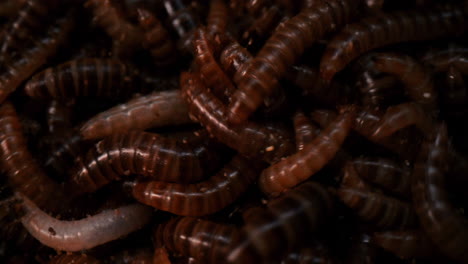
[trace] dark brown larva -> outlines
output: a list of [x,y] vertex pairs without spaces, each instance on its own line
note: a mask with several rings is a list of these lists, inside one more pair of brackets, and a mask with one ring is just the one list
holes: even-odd
[[154,127],[159,127],[184,124],[191,123],[188,113],[188,107],[185,101],[182,97],[180,90],[173,90],[171,91],[155,92],[151,94],[139,97],[100,113],[90,119],[81,126],[80,131],[84,139],[97,139],[117,133],[122,133],[131,130],[143,130]]
[[227,225],[219,224],[205,220],[188,217],[179,217],[159,225],[155,233],[156,245],[164,245],[170,251],[186,256],[194,258],[199,263],[226,263],[226,257],[229,253],[232,245],[238,243],[240,236],[239,231],[236,227]]
[[52,258],[48,263],[51,264],[71,264],[69,263],[78,264],[100,264],[101,262],[93,257],[88,255],[82,254],[71,253],[71,254],[67,253],[63,253],[65,254],[58,255]]
[[211,214],[219,211],[236,200],[254,181],[257,177],[260,171],[258,166],[244,158],[238,155],[229,163],[215,175],[205,181],[193,184],[183,184],[167,183],[158,181],[146,182],[137,182],[133,187],[132,193],[134,198],[144,204],[149,205],[161,210],[184,216],[201,216]]
[[73,25],[72,12],[67,12],[64,16],[52,24],[34,39],[34,43],[30,46],[13,53],[13,56],[8,60],[6,64],[2,65],[2,70],[0,76],[0,104],[6,99],[9,94],[16,90],[16,88],[36,70],[42,65],[46,63],[47,59],[56,52],[57,48],[63,43],[64,43]]
[[[242,43],[248,46],[254,46],[258,45],[272,33],[280,22],[281,20],[281,12],[278,6],[274,5],[270,5],[270,6],[263,8],[261,12],[246,30],[242,36]],[[258,0],[253,2],[259,2]]]
[[320,131],[318,127],[314,125],[306,115],[302,112],[299,111],[294,114],[293,119],[295,133],[296,139],[296,150],[299,151],[301,150],[318,135]]
[[433,137],[428,139],[423,145],[421,149],[420,155],[414,166],[412,185],[413,202],[421,224],[424,230],[441,251],[450,257],[462,263],[468,263],[468,252],[465,247],[468,245],[468,223],[466,218],[459,214],[454,206],[450,203],[447,191],[445,185],[446,180],[444,179],[448,168],[447,159],[449,148],[447,130],[445,125],[439,125],[436,129]]
[[266,96],[270,95],[272,91],[271,89],[276,86],[279,78],[283,77],[289,67],[293,65],[296,60],[304,51],[308,47],[325,34],[341,26],[349,20],[356,8],[359,1],[335,0],[331,1],[324,1],[313,8],[303,10],[296,16],[287,21],[278,28],[263,47],[254,59],[250,62],[246,71],[247,74],[237,83],[239,88],[234,95],[229,106],[228,119],[230,122],[238,124],[244,122],[261,104]]
[[244,237],[227,256],[226,260],[230,263],[270,263],[283,257],[290,251],[294,249],[299,245],[314,236],[314,233],[318,231],[331,215],[333,208],[333,200],[329,193],[319,184],[308,182],[289,191],[280,197],[269,201],[266,208],[257,207],[247,210],[244,214],[245,225],[243,228]]
[[358,77],[355,86],[359,89],[361,96],[360,100],[363,105],[370,108],[381,109],[387,107],[392,101],[397,93],[395,88],[399,85],[398,79],[391,75],[385,76],[374,76],[373,72],[365,71],[358,74]]
[[217,34],[223,34],[226,30],[229,18],[229,13],[228,9],[224,0],[211,0],[210,3],[210,7],[206,23],[207,25],[207,32],[209,35],[214,36]]
[[399,164],[392,160],[384,158],[364,157],[353,160],[352,162],[359,176],[370,182],[378,185],[391,192],[403,197],[409,197],[411,194],[410,190],[411,188],[411,173],[410,168]]
[[372,239],[374,243],[398,256],[405,259],[412,258],[417,258],[434,256],[438,252],[435,246],[423,231],[419,230],[410,230],[408,231],[392,231],[378,232],[374,233]]
[[325,166],[334,156],[341,146],[350,131],[354,117],[355,112],[353,108],[346,108],[340,116],[317,136],[313,141],[305,145],[304,149],[291,156],[284,159],[264,170],[261,175],[259,181],[260,187],[264,193],[275,196],[287,190],[304,181]]
[[359,22],[349,25],[331,40],[322,58],[320,69],[322,77],[327,80],[331,80],[335,74],[345,68],[347,64],[360,55],[370,50],[380,47],[401,42],[429,40],[446,36],[454,36],[461,35],[467,28],[467,23],[466,18],[468,14],[468,9],[462,5],[444,5],[430,10],[404,11],[374,16],[374,17],[365,18]]
[[449,66],[453,66],[462,71],[466,76],[468,73],[468,49],[462,47],[450,46],[446,49],[428,52],[425,56],[424,55],[421,59],[424,63],[430,65],[432,70],[436,72],[447,71]]
[[404,83],[407,93],[412,100],[425,106],[429,110],[435,110],[437,106],[437,96],[430,73],[423,68],[419,63],[409,56],[392,53],[377,53],[372,55],[375,67],[382,72],[395,75],[398,79]]
[[191,51],[193,35],[194,30],[197,28],[200,23],[199,19],[195,12],[194,8],[189,4],[185,3],[188,1],[178,0],[163,0],[164,7],[167,13],[169,21],[179,37],[177,45],[180,50]]
[[251,122],[248,122],[241,126],[235,126],[228,123],[226,119],[227,110],[225,106],[212,94],[206,89],[198,76],[194,74],[186,73],[181,73],[181,86],[183,94],[188,102],[190,114],[206,128],[208,132],[218,139],[219,141],[236,150],[240,153],[249,157],[258,157],[270,163],[290,154],[294,148],[291,135],[283,129],[265,126]]
[[132,175],[140,175],[154,180],[183,183],[194,182],[203,179],[216,164],[219,157],[216,153],[216,149],[212,148],[213,144],[205,135],[196,135],[188,142],[181,142],[174,138],[168,138],[152,133],[135,131],[122,134],[114,134],[100,141],[83,159],[79,161],[72,175],[72,179],[69,183],[71,189],[84,192],[92,192],[115,180]]
[[396,199],[388,197],[384,195],[354,188],[345,187],[341,186],[337,191],[338,197],[349,207],[355,210],[359,217],[367,221],[372,222],[381,227],[388,227],[403,228],[415,226],[417,221],[416,215],[411,205],[400,201]]
[[221,53],[220,58],[220,63],[227,75],[231,78],[236,82],[246,72],[240,71],[241,67],[246,65],[246,64],[252,57],[251,53],[247,49],[242,46],[234,39],[230,38],[228,43],[226,44]]
[[155,249],[153,258],[152,263],[153,264],[170,264],[172,263],[169,258],[169,255],[165,247],[160,247]]

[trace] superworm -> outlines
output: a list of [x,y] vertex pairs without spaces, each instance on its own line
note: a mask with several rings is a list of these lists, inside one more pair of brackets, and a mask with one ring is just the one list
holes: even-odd
[[221,34],[225,32],[227,27],[229,17],[228,14],[228,9],[226,5],[224,0],[211,0],[210,3],[210,7],[206,23],[207,25],[207,31],[209,35],[214,36],[221,33]]
[[150,94],[139,97],[100,113],[90,119],[81,126],[80,132],[84,139],[97,139],[109,136],[114,133],[122,133],[131,130],[144,130],[150,128],[184,124],[191,123],[188,112],[188,107],[185,101],[182,97],[180,90],[172,90],[170,91],[154,92]]
[[[246,30],[242,35],[242,42],[249,46],[254,46],[259,44],[273,32],[281,20],[281,13],[279,7],[275,5],[271,5],[264,8],[261,12]],[[258,2],[257,0],[253,2]]]
[[65,16],[59,19],[45,30],[38,37],[34,39],[34,44],[30,47],[25,48],[13,53],[15,55],[11,57],[10,63],[3,65],[4,69],[0,75],[0,104],[4,101],[9,94],[16,90],[18,86],[36,70],[45,63],[50,56],[55,53],[57,49],[66,39],[73,26],[73,21],[70,16],[74,16],[72,11],[65,13]]
[[468,244],[468,223],[466,218],[459,214],[449,200],[448,194],[445,188],[445,175],[448,169],[447,162],[448,144],[448,135],[446,127],[442,124],[437,126],[433,137],[428,139],[422,146],[420,155],[414,166],[412,185],[413,202],[421,224],[424,230],[431,239],[438,247],[443,252],[448,256],[462,263],[468,263],[468,251],[465,249]]
[[69,184],[72,189],[76,188],[84,192],[92,192],[113,181],[131,175],[138,175],[157,180],[182,183],[194,182],[202,180],[219,159],[215,149],[210,148],[214,143],[201,134],[195,136],[188,142],[181,142],[175,138],[167,138],[154,133],[133,131],[123,134],[114,134],[97,143],[77,165],[78,165],[72,173],[72,178]]
[[219,224],[210,221],[189,217],[179,217],[171,220],[158,226],[155,235],[156,244],[165,246],[170,251],[186,256],[192,257],[199,263],[226,263],[226,257],[229,253],[230,248],[240,240],[240,234],[238,228],[234,226]]
[[393,198],[380,194],[354,188],[351,188],[342,186],[337,191],[338,197],[349,207],[355,210],[359,217],[364,220],[372,222],[381,227],[388,227],[403,228],[415,226],[417,221],[417,217],[411,205]]
[[374,243],[378,245],[384,249],[391,252],[401,258],[406,259],[411,258],[415,258],[430,257],[436,254],[437,250],[435,246],[423,231],[419,230],[406,230],[404,231],[392,231],[378,232],[374,233],[372,239]]
[[2,169],[8,177],[8,181],[15,190],[21,192],[32,200],[42,208],[46,208],[53,211],[61,209],[60,203],[66,204],[66,200],[59,185],[50,179],[44,172],[37,162],[33,158],[27,148],[26,141],[22,134],[22,128],[14,107],[11,103],[5,102],[0,105],[0,162]]
[[239,244],[226,256],[227,263],[270,263],[285,256],[288,252],[297,247],[302,243],[314,236],[314,233],[318,231],[331,215],[333,208],[333,201],[331,196],[325,188],[318,184],[311,182],[307,182],[291,190],[280,197],[269,201],[266,208],[258,207],[251,208],[244,213],[244,218],[245,224],[243,228],[243,238]]
[[407,92],[414,102],[420,103],[430,110],[435,110],[437,106],[437,95],[433,83],[431,74],[421,65],[411,57],[394,53],[377,53],[372,55],[376,69],[382,72],[391,74],[397,76],[399,80],[403,82]]
[[319,133],[320,132],[318,127],[314,125],[306,115],[302,112],[299,111],[294,114],[293,119],[295,133],[296,139],[296,150],[299,151],[303,149],[304,149],[305,145],[313,140]]
[[137,71],[131,67],[118,60],[110,59],[87,58],[85,59],[72,60],[56,66],[48,68],[36,74],[26,83],[25,88],[27,94],[32,97],[37,98],[72,99],[76,97],[83,96],[108,97],[129,95],[134,91],[141,87],[142,82]]
[[169,21],[179,37],[177,45],[179,49],[187,51],[191,51],[191,45],[193,37],[193,33],[200,23],[199,19],[195,12],[194,8],[182,0],[164,0],[163,3],[168,16]]
[[276,196],[283,192],[304,181],[323,167],[334,157],[350,131],[354,118],[354,110],[352,107],[343,109],[343,113],[325,129],[312,141],[304,146],[303,150],[299,151],[293,155],[282,160],[264,170],[261,175],[259,181],[259,186],[263,192],[273,196]]
[[151,54],[155,60],[155,65],[162,66],[172,64],[175,60],[175,47],[172,40],[167,31],[157,17],[148,10],[143,8],[137,8],[138,15],[138,19],[140,26],[144,29],[143,36],[143,47],[150,50]]
[[272,93],[272,89],[276,86],[279,78],[283,77],[287,70],[308,47],[325,34],[340,27],[350,19],[359,1],[335,0],[330,1],[324,1],[313,8],[303,10],[296,16],[290,19],[280,26],[273,34],[254,59],[250,61],[244,77],[237,83],[239,88],[233,95],[229,107],[228,118],[229,122],[237,124],[244,122],[261,104],[266,96]]
[[211,134],[221,142],[234,149],[240,153],[249,157],[259,157],[270,163],[292,153],[294,146],[292,142],[292,138],[285,129],[272,128],[251,122],[249,122],[241,126],[235,126],[228,123],[226,119],[226,115],[227,111],[225,106],[205,88],[198,75],[183,72],[181,75],[181,85],[182,91],[189,105],[189,111],[191,115],[207,129],[210,134]]
[[195,30],[193,40],[194,58],[202,78],[208,87],[212,89],[214,94],[220,99],[227,100],[231,94],[235,92],[235,88],[229,77],[224,72],[214,57],[213,43],[212,42],[209,35],[205,29],[200,28]]
[[359,176],[366,180],[402,197],[410,197],[411,193],[411,170],[407,167],[403,166],[392,160],[383,158],[366,157],[362,157],[353,160],[352,162]]
[[102,262],[89,255],[79,254],[74,254],[64,253],[66,254],[61,254],[54,257],[47,263],[50,264],[68,264],[72,263],[75,264],[99,264]]
[[198,216],[207,215],[219,211],[237,199],[254,181],[257,177],[260,171],[256,165],[238,155],[228,164],[215,175],[205,181],[193,184],[182,184],[168,183],[156,181],[146,182],[137,182],[133,187],[132,193],[135,199],[144,204],[149,205],[163,211],[167,211],[177,215],[188,216]]
[[467,28],[467,23],[466,18],[468,14],[468,9],[462,5],[448,5],[438,6],[438,8],[413,11],[402,11],[370,17],[349,25],[332,39],[329,43],[322,57],[320,65],[321,76],[327,80],[331,80],[335,74],[345,68],[347,64],[360,55],[370,50],[392,44],[403,42],[429,40],[447,36],[454,36],[461,35]]
[[85,219],[70,221],[62,221],[48,215],[37,207],[33,202],[21,194],[17,194],[22,201],[22,209],[24,213],[20,220],[29,233],[43,244],[54,249],[74,252],[92,248],[124,236],[141,228],[148,223],[152,215],[152,208],[137,204],[129,205],[110,210],[106,210]]

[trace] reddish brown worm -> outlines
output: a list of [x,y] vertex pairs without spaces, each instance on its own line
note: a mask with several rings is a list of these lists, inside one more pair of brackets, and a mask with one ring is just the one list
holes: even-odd
[[301,150],[318,135],[320,131],[318,127],[314,125],[306,115],[303,112],[299,111],[294,114],[293,119],[295,133],[296,139],[296,150],[299,151]]
[[200,22],[198,17],[195,12],[194,8],[190,4],[183,1],[177,0],[164,0],[163,3],[168,16],[168,19],[179,38],[177,45],[179,49],[187,51],[191,51],[193,35],[194,30],[199,26]]
[[165,247],[160,247],[155,249],[153,258],[151,263],[154,264],[170,264],[172,263],[170,259],[169,260],[169,255]]
[[23,195],[18,193],[17,195],[22,201],[22,210],[24,213],[20,220],[29,233],[43,244],[57,250],[70,251],[74,252],[92,248],[97,246],[119,238],[139,229],[149,222],[152,214],[153,209],[139,204],[123,206],[116,209],[102,211],[96,215],[81,220],[67,221],[59,220],[50,216],[41,210],[31,201]]
[[447,71],[451,65],[453,66],[462,72],[466,75],[468,74],[468,49],[461,47],[450,47],[450,46],[446,49],[429,52],[423,57],[421,59],[424,63],[430,65],[432,70],[436,72]]
[[180,90],[169,91],[155,92],[151,94],[139,97],[100,113],[89,120],[81,126],[80,131],[84,139],[97,139],[105,137],[115,133],[122,133],[131,130],[143,130],[154,127],[159,127],[184,124],[191,123],[188,113],[188,107],[186,103],[182,98]]
[[75,190],[85,192],[93,192],[112,181],[133,175],[138,175],[157,180],[182,183],[195,182],[203,179],[216,164],[219,159],[215,148],[210,148],[215,144],[204,135],[197,134],[188,142],[181,142],[174,138],[167,138],[157,134],[137,131],[133,131],[122,134],[114,134],[97,143],[82,160],[78,161],[77,166],[73,172],[69,187]]
[[239,88],[233,95],[229,108],[228,117],[229,122],[236,124],[244,122],[262,103],[265,98],[272,93],[272,89],[277,86],[278,79],[282,77],[304,51],[323,35],[340,27],[350,20],[354,12],[359,1],[339,0],[334,0],[330,1],[321,1],[313,8],[305,9],[294,17],[288,20],[277,29],[252,61],[248,64],[245,75],[237,83]]
[[435,110],[437,107],[437,94],[434,87],[431,74],[426,70],[414,59],[408,56],[394,53],[377,53],[372,55],[372,57],[375,66],[379,71],[397,76],[399,80],[401,80],[405,86],[407,93],[412,100],[425,106],[430,110]]
[[404,231],[390,231],[378,232],[374,233],[372,239],[375,244],[403,259],[428,257],[433,256],[438,252],[436,247],[423,231],[419,230],[406,230]]
[[214,0],[210,2],[210,7],[206,23],[207,25],[207,31],[211,36],[215,36],[217,34],[223,34],[226,30],[229,19],[228,10],[227,6],[224,0]]
[[264,170],[261,175],[259,181],[259,185],[263,192],[273,196],[276,196],[285,191],[304,181],[318,171],[332,159],[346,138],[351,128],[354,118],[355,112],[353,108],[346,108],[340,116],[325,129],[312,141],[305,145],[304,149],[284,159]]
[[462,4],[457,5],[442,5],[432,9],[427,9],[412,11],[403,11],[386,14],[380,14],[372,17],[366,18],[356,23],[349,25],[332,39],[328,45],[321,61],[320,69],[322,77],[327,80],[331,80],[335,74],[345,68],[346,65],[359,56],[370,50],[392,44],[396,43],[412,41],[420,41],[434,39],[446,36],[454,36],[461,35],[467,28],[467,23],[466,18],[468,14],[468,8]]
[[25,88],[27,94],[32,97],[39,98],[51,98],[60,99],[67,98],[72,99],[76,97],[83,96],[108,97],[128,95],[139,88],[141,84],[138,72],[134,69],[118,60],[110,59],[87,58],[85,59],[72,60],[57,66],[48,68],[36,74],[26,83]]
[[193,184],[179,184],[151,181],[153,182],[139,182],[134,185],[132,192],[135,199],[144,204],[149,205],[161,210],[184,216],[200,216],[214,213],[222,209],[237,199],[254,181],[260,172],[259,167],[238,155],[228,164],[215,175],[205,181]]
[[458,213],[456,209],[450,202],[448,194],[445,185],[448,166],[447,158],[449,149],[447,129],[444,125],[439,125],[435,130],[434,136],[426,141],[422,146],[420,155],[414,166],[412,185],[413,202],[422,227],[427,234],[443,253],[461,263],[468,263],[468,252],[465,247],[468,245],[468,220]]
[[181,73],[181,85],[182,91],[189,105],[189,111],[192,117],[202,124],[208,131],[211,134],[221,142],[238,151],[239,153],[249,157],[259,157],[268,162],[273,162],[292,153],[294,146],[291,135],[283,129],[269,127],[251,122],[238,126],[231,125],[226,119],[227,110],[225,106],[211,93],[206,89],[198,75],[189,73]]
[[416,225],[417,219],[416,215],[411,205],[381,194],[359,189],[341,186],[337,191],[338,197],[349,207],[355,210],[359,217],[364,220],[372,222],[381,227],[391,227],[402,228],[414,226]]
[[56,256],[51,259],[48,263],[49,264],[71,264],[69,263],[78,264],[99,264],[102,262],[89,255],[73,253],[65,253]]

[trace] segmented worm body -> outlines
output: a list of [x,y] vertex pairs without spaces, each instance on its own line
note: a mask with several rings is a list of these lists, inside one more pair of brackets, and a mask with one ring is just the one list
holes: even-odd
[[245,74],[245,71],[240,71],[241,67],[246,65],[246,64],[252,57],[251,53],[245,48],[238,43],[235,39],[231,39],[230,42],[224,48],[220,55],[220,63],[227,75],[231,78],[236,82]]
[[23,195],[18,194],[22,202],[22,207],[24,214],[20,220],[29,233],[43,244],[54,249],[74,252],[92,248],[105,243],[119,238],[139,229],[148,223],[151,217],[153,210],[149,207],[137,204],[123,206],[116,209],[102,211],[101,213],[81,220],[69,221],[62,221],[48,215],[37,207],[35,204]]
[[301,150],[319,134],[319,128],[313,124],[307,116],[302,112],[299,111],[294,114],[293,119],[295,133],[296,139],[296,150],[299,151]]
[[409,197],[411,194],[411,174],[409,168],[399,164],[396,162],[389,159],[381,158],[364,157],[362,158],[358,158],[352,161],[353,164],[359,176],[370,182],[376,184],[393,193],[395,193],[403,197]]
[[80,131],[84,139],[96,139],[105,137],[115,133],[122,133],[131,130],[143,130],[154,127],[159,127],[186,124],[191,122],[188,113],[188,107],[185,101],[182,97],[180,90],[173,90],[169,91],[155,92],[139,97],[100,113],[89,120],[81,126]]
[[354,117],[354,109],[345,109],[340,116],[325,129],[312,141],[304,146],[304,149],[291,156],[284,159],[264,170],[261,175],[259,181],[260,187],[264,193],[275,196],[287,190],[304,181],[323,167],[334,157],[350,131]]
[[281,78],[303,52],[308,47],[321,37],[328,32],[332,31],[349,21],[356,6],[359,1],[334,0],[330,1],[323,1],[314,8],[306,9],[302,11],[296,16],[288,20],[277,29],[253,60],[249,64],[244,77],[237,83],[239,88],[234,95],[229,106],[228,119],[230,122],[238,124],[244,122],[261,104],[266,96],[272,93],[272,89],[276,86],[279,78]]
[[191,51],[191,45],[193,37],[193,33],[200,23],[199,19],[191,5],[184,3],[188,1],[178,0],[163,0],[164,6],[167,13],[169,21],[179,37],[177,45],[180,49],[187,51]]
[[11,93],[27,78],[42,65],[46,63],[47,59],[56,52],[57,48],[65,41],[73,25],[72,12],[67,12],[64,17],[59,19],[45,30],[40,32],[44,33],[34,38],[32,45],[13,53],[12,57],[8,61],[9,63],[2,65],[2,70],[0,76],[0,103],[4,101],[7,96]]
[[55,67],[48,68],[41,72],[34,75],[26,84],[25,89],[27,94],[32,97],[39,98],[70,99],[82,96],[108,97],[129,95],[140,87],[142,82],[136,70],[118,60],[110,59],[87,58],[69,61]]
[[47,110],[47,121],[48,129],[49,133],[56,135],[64,135],[71,130],[72,126],[73,126],[71,121],[72,119],[72,107],[62,102],[56,101],[58,100],[53,100],[50,104]]
[[169,258],[169,255],[166,249],[167,248],[161,247],[157,248],[156,248],[154,252],[154,255],[152,263],[155,264],[170,264],[172,263]]
[[446,36],[455,36],[460,35],[466,30],[467,26],[466,18],[468,13],[468,9],[462,5],[443,5],[436,8],[413,11],[403,11],[386,14],[382,14],[364,19],[348,26],[331,40],[322,58],[320,67],[321,75],[325,80],[331,80],[335,74],[345,68],[346,65],[360,55],[370,50],[380,47],[396,43],[412,41],[420,41],[434,39]]
[[222,209],[237,199],[254,181],[260,171],[257,165],[252,163],[238,155],[228,164],[215,175],[205,181],[193,184],[179,184],[151,181],[153,182],[139,182],[134,185],[132,192],[134,198],[142,203],[156,208],[165,211],[184,216],[199,216],[211,214]]
[[205,220],[188,217],[179,217],[159,225],[155,233],[156,244],[165,246],[170,251],[194,258],[199,263],[224,263],[232,245],[238,243],[240,237],[239,230],[233,226],[219,224]]
[[468,50],[465,48],[451,47],[447,47],[449,48],[433,52],[430,52],[421,58],[424,63],[430,65],[432,70],[436,72],[447,71],[451,65],[464,73],[462,74],[468,75]]
[[435,131],[435,135],[424,143],[421,149],[420,156],[414,166],[412,185],[413,202],[421,224],[426,233],[442,252],[454,259],[463,263],[468,263],[468,251],[465,249],[468,244],[468,220],[459,214],[449,200],[448,194],[445,188],[445,175],[447,171],[448,139],[447,130],[445,125],[439,125]]
[[226,107],[204,87],[200,79],[197,75],[188,73],[181,73],[181,85],[182,91],[189,105],[189,113],[206,128],[208,132],[218,139],[219,141],[236,150],[242,154],[251,157],[259,157],[268,162],[272,162],[290,154],[294,148],[290,135],[283,129],[277,128],[273,128],[250,122],[246,123],[241,126],[235,126],[228,123],[226,119]]
[[372,72],[367,71],[360,73],[355,85],[357,86],[360,92],[361,96],[360,100],[362,104],[366,107],[378,109],[382,109],[391,104],[395,97],[395,89],[399,84],[398,79],[391,75],[385,76],[375,76]]
[[430,257],[436,254],[437,250],[435,246],[423,231],[417,230],[410,230],[408,231],[393,231],[377,232],[373,234],[373,241],[378,245],[384,249],[391,252],[396,255],[403,259],[412,258]]
[[75,187],[84,192],[93,192],[112,181],[131,175],[138,175],[161,181],[184,183],[195,182],[203,179],[216,164],[219,159],[215,148],[211,148],[214,144],[203,135],[195,136],[188,142],[181,142],[175,138],[168,138],[152,133],[135,131],[122,134],[114,134],[99,142],[83,159],[79,161],[75,170],[72,174],[71,187]]
[[243,228],[243,232],[244,236],[240,243],[231,251],[227,257],[228,263],[256,263],[260,262],[269,263],[273,260],[277,260],[283,257],[290,251],[314,235],[327,220],[331,215],[333,207],[333,201],[329,193],[319,184],[308,182],[286,193],[280,197],[269,201],[266,208],[258,207],[251,208],[244,213],[245,226]]
[[[281,20],[282,16],[279,7],[275,5],[270,3],[270,6],[262,8],[262,10],[255,18],[255,19],[242,35],[242,42],[249,46],[254,46],[258,45],[265,39],[274,31],[278,24]],[[258,0],[253,2],[259,2]]]
[[206,23],[207,25],[207,31],[209,35],[214,36],[217,34],[224,33],[226,30],[229,17],[228,13],[228,9],[226,5],[224,0],[214,0],[210,2],[210,7]]
[[354,188],[345,187],[341,186],[337,191],[338,197],[349,207],[355,210],[359,217],[367,221],[372,222],[381,227],[392,227],[401,228],[410,227],[416,225],[417,219],[416,215],[410,204],[405,203],[393,198],[388,197],[384,195]]
[[392,53],[378,53],[373,55],[374,65],[379,71],[395,75],[404,83],[407,93],[413,100],[415,102],[422,104],[431,110],[435,110],[437,106],[437,95],[432,80],[431,74],[424,69],[419,63],[409,56]]
[[69,264],[71,263],[76,264],[100,264],[101,262],[93,257],[88,255],[80,254],[70,254],[66,253],[64,254],[58,255],[52,258],[48,263],[51,264]]

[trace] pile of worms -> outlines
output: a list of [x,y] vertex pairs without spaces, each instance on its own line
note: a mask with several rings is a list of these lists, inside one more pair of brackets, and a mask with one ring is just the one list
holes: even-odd
[[366,264],[468,263],[468,31],[468,0],[118,0],[2,0],[0,6],[0,263],[153,263],[304,264],[309,263]]

